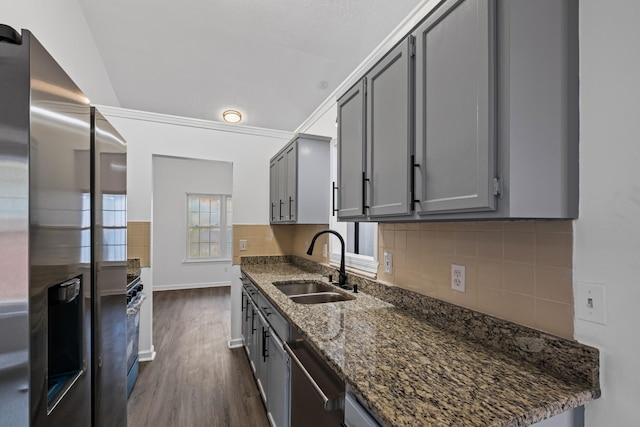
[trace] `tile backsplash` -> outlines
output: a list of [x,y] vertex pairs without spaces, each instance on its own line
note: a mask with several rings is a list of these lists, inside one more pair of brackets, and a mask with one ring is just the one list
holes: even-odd
[[[573,242],[572,220],[564,221],[507,221],[378,224],[379,263],[377,279],[403,288],[566,338],[573,338],[572,246]],[[295,255],[317,262],[328,263],[329,259],[322,256],[322,246],[329,241],[326,235],[319,237],[312,256],[306,256],[306,250],[314,234],[328,225],[233,225],[233,264],[240,264],[240,256]],[[451,290],[451,264],[465,265],[466,292],[462,293]],[[382,261],[384,252],[393,254],[393,274],[384,274]],[[247,251],[239,251],[239,242],[247,239]]]
[[151,223],[147,221],[127,222],[127,258],[140,258],[140,267],[150,267]]
[[[305,254],[314,234],[320,230],[328,228],[328,224],[312,225],[277,225],[259,224],[253,225],[233,224],[233,264],[240,264],[240,257],[247,256],[288,255],[294,254],[318,262],[328,262],[328,258],[322,257],[322,246],[329,241],[326,235],[318,238],[312,257]],[[247,240],[246,251],[239,251],[239,240]]]
[[[379,224],[379,260],[385,252],[393,254],[393,274],[385,274],[381,261],[378,270],[378,279],[394,285],[567,338],[573,338],[572,252],[573,236],[572,221],[523,221],[511,222],[492,221],[487,222]],[[466,274],[466,293],[451,290],[451,264],[465,265]]]

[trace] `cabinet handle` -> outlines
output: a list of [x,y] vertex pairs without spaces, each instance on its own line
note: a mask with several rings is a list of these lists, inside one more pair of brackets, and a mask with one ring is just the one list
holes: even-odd
[[247,297],[247,300],[245,302],[245,321],[248,321],[249,317],[249,302]]
[[275,204],[273,203],[271,203],[271,220],[273,221],[275,220],[274,211]]
[[268,357],[268,351],[266,343],[269,336],[268,334],[268,330],[263,329],[262,334],[262,350],[263,362],[265,362]]
[[335,199],[336,190],[338,190],[338,188],[336,185],[335,181],[333,182],[332,183],[332,216],[335,216],[336,212],[338,212],[338,210],[336,207],[336,197]]
[[292,202],[293,200],[291,196],[289,196],[289,219],[291,220],[293,219],[292,208]]
[[270,308],[266,307],[262,307],[263,310],[266,316],[270,316],[271,313],[267,310]]
[[257,329],[255,326],[255,310],[252,309],[251,320],[251,327],[252,327],[251,332],[252,336],[257,330]]
[[366,172],[363,171],[362,174],[362,213],[364,216],[366,208],[367,210],[370,207],[366,205],[366,184],[369,180],[366,176]]
[[411,187],[410,191],[411,205],[411,210],[413,210],[416,203],[421,203],[419,202],[421,201],[416,198],[415,189],[415,172],[416,168],[420,168],[419,164],[415,163],[415,155],[411,155],[410,157],[411,169]]
[[282,214],[282,206],[284,202],[280,199],[279,202],[279,218],[281,221],[283,217]]

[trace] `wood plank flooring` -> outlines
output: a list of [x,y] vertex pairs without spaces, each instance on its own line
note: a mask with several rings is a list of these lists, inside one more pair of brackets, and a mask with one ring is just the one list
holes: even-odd
[[246,357],[242,348],[229,349],[230,302],[229,287],[157,292],[153,294],[153,341],[158,355],[153,362],[141,363],[139,376],[128,402],[128,427],[236,427],[268,427],[269,423]]

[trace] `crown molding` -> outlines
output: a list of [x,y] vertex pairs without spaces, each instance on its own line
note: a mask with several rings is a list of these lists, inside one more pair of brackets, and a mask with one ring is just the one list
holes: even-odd
[[325,114],[333,107],[342,94],[352,86],[376,63],[394,46],[407,35],[409,31],[415,27],[424,17],[444,0],[422,0],[360,64],[316,109],[295,131],[295,133],[304,132],[312,126]]
[[290,140],[294,135],[294,133],[284,131],[233,124],[229,124],[218,122],[192,118],[142,111],[102,105],[94,105],[105,116],[115,117],[181,126],[187,127],[207,129],[226,132],[251,135],[284,140]]

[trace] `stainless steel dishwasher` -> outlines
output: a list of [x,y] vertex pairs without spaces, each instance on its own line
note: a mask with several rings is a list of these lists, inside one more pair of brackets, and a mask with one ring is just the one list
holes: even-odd
[[314,427],[343,426],[344,416],[344,406],[345,384],[297,332],[293,331],[292,340],[284,345],[285,349],[291,358],[291,427]]

